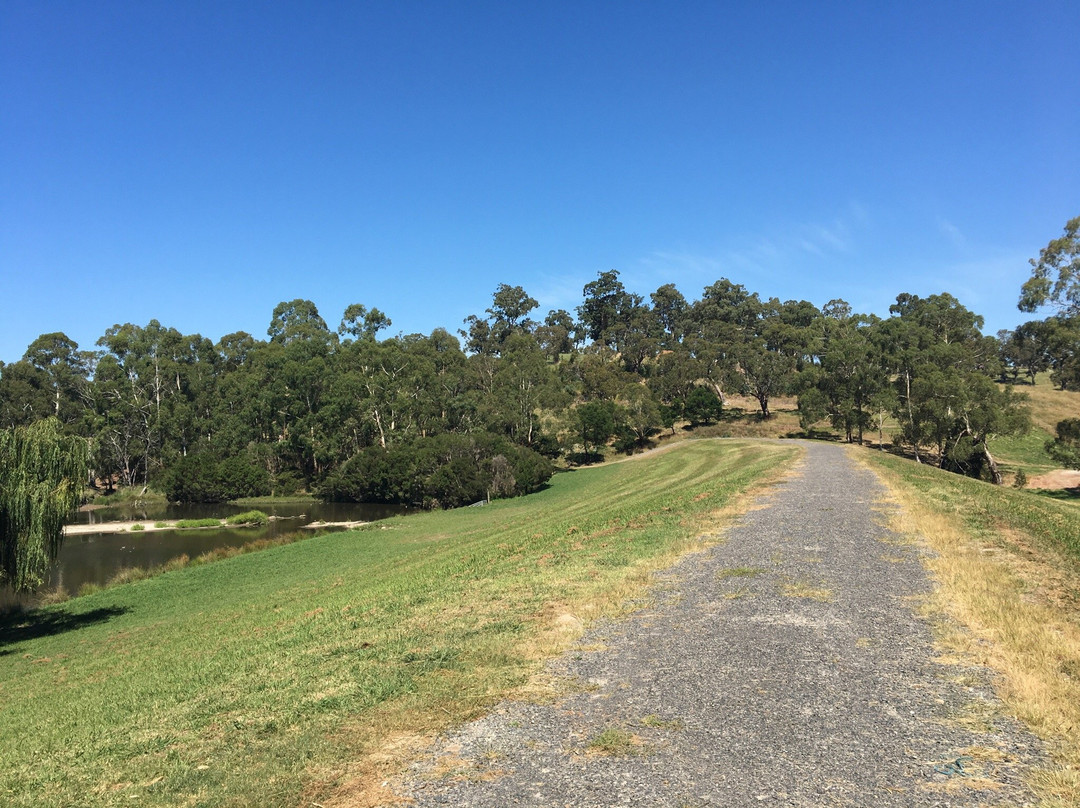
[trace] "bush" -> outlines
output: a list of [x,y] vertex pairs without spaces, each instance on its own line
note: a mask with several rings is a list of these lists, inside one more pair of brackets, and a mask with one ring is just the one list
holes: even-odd
[[1013,480],[1013,488],[1022,489],[1026,487],[1028,483],[1028,478],[1026,472],[1022,469],[1018,469]]
[[200,519],[186,519],[180,520],[175,523],[175,527],[181,529],[185,529],[209,527],[217,527],[221,526],[221,520],[212,518],[204,518]]
[[269,519],[267,514],[259,510],[252,510],[247,512],[231,515],[225,519],[226,525],[264,525],[268,523]]
[[711,423],[719,419],[722,414],[722,403],[714,391],[700,386],[694,388],[687,397],[684,406],[684,415],[690,422],[692,426]]
[[220,460],[208,454],[192,454],[176,459],[161,476],[161,487],[170,501],[179,502],[222,502],[245,497],[268,495],[271,491],[269,475],[263,467],[253,463],[243,456],[235,456]]
[[132,524],[131,531],[141,531],[145,530],[145,526],[141,523]]
[[471,504],[489,497],[495,498],[520,495],[537,490],[544,485],[555,470],[549,459],[528,448],[519,446],[500,436],[483,433],[472,435],[446,433],[385,449],[374,447],[363,450],[326,478],[317,492],[321,499],[333,501],[383,502],[447,508]]

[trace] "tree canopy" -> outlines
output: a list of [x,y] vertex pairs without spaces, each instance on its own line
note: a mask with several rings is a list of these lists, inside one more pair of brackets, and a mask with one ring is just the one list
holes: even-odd
[[1032,277],[1023,284],[1018,308],[1025,312],[1031,312],[1048,303],[1057,306],[1068,316],[1080,315],[1080,216],[1067,221],[1062,236],[1049,242],[1047,246],[1041,249],[1038,259],[1030,259]]

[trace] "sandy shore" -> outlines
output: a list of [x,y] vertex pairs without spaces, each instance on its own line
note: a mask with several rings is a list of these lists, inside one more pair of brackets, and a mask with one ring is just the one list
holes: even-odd
[[[239,528],[256,526],[251,524],[226,525],[225,520],[221,520],[219,525],[205,528],[177,528],[175,522],[160,522],[142,520],[120,521],[91,524],[66,524],[64,531],[65,535],[110,534],[132,532],[151,532],[180,529],[187,530],[210,529],[217,527]],[[298,527],[308,530],[336,527],[348,529],[369,524],[365,521],[326,522],[318,521]],[[297,517],[278,517],[270,516],[271,521],[295,518]],[[141,529],[135,527],[141,525]]]

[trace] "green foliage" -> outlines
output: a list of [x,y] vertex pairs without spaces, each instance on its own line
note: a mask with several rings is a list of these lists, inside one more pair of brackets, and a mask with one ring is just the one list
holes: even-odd
[[159,484],[170,501],[179,502],[223,502],[246,497],[255,497],[269,494],[271,490],[269,475],[265,469],[250,462],[242,455],[219,460],[209,454],[201,453],[177,458],[161,476]]
[[1074,469],[1080,469],[1080,418],[1064,419],[1057,424],[1056,431],[1057,435],[1055,439],[1046,443],[1046,450],[1049,455],[1063,466]]
[[136,523],[131,526],[131,531],[141,531],[145,530],[145,526],[141,523]]
[[1024,283],[1018,308],[1022,311],[1030,312],[1047,303],[1056,305],[1071,315],[1080,314],[1080,216],[1067,221],[1062,236],[1053,240],[1041,251],[1038,259],[1031,259],[1032,277]]
[[484,433],[469,435],[445,433],[431,438],[421,438],[385,449],[371,447],[356,455],[327,477],[317,492],[321,498],[333,501],[377,502],[401,503],[433,508],[451,508],[472,504],[481,500],[526,494],[538,490],[549,480],[554,470],[550,460],[527,448],[514,444],[502,437]]
[[682,411],[685,418],[694,426],[715,422],[721,417],[723,406],[715,392],[706,387],[694,387],[686,398]]
[[266,513],[260,510],[251,510],[245,512],[228,516],[225,520],[226,525],[264,525],[268,523],[269,517]]
[[588,457],[596,455],[598,449],[602,448],[615,433],[617,425],[616,416],[616,405],[611,401],[592,401],[580,405],[574,409],[573,414],[576,437],[580,440],[584,455]]
[[484,314],[467,318],[461,340],[442,329],[381,339],[390,319],[378,309],[351,303],[334,334],[311,301],[298,299],[276,305],[265,340],[237,331],[216,343],[158,323],[113,325],[98,342],[99,355],[87,354],[61,332],[39,336],[21,361],[0,368],[0,425],[26,424],[59,413],[66,432],[90,439],[92,476],[101,487],[164,488],[172,501],[216,501],[340,488],[345,497],[367,490],[383,501],[447,504],[495,490],[518,491],[521,472],[483,467],[500,453],[514,469],[527,461],[500,450],[481,462],[454,448],[438,463],[415,447],[446,434],[462,436],[494,435],[555,460],[562,454],[572,463],[599,460],[608,445],[627,453],[647,447],[661,428],[675,429],[679,420],[706,425],[720,417],[711,396],[752,395],[766,420],[775,398],[797,392],[803,433],[825,418],[854,443],[871,429],[884,444],[886,422],[896,423],[896,444],[963,473],[997,475],[987,446],[1018,426],[1016,400],[992,399],[1007,410],[1000,419],[979,408],[980,377],[1023,379],[1046,368],[1062,388],[1080,387],[1080,320],[1067,313],[1022,326],[999,342],[981,335],[982,319],[948,295],[899,295],[888,320],[856,314],[846,302],[833,299],[821,309],[806,301],[767,300],[724,277],[707,286],[693,303],[671,284],[663,284],[647,299],[626,289],[616,270],[608,270],[583,287],[579,323],[567,310],[552,310],[540,325],[533,318],[537,302],[522,287],[499,283]]
[[15,591],[29,591],[40,584],[49,565],[55,559],[63,540],[63,527],[79,504],[83,483],[87,475],[87,449],[85,440],[62,435],[59,421],[50,418],[25,427],[0,431],[0,581],[9,584]]
[[210,527],[219,527],[222,523],[220,519],[210,518],[200,518],[198,519],[186,519],[178,520],[173,527],[180,529],[190,529]]

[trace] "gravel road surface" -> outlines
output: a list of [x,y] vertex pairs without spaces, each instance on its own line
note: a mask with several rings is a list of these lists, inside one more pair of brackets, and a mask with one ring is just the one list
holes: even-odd
[[841,446],[804,444],[806,455],[792,474],[730,530],[725,543],[689,557],[658,578],[653,603],[625,619],[598,624],[551,669],[568,684],[570,694],[552,704],[508,703],[441,740],[410,772],[398,791],[419,806],[532,807],[643,806],[956,806],[1033,804],[1020,775],[1043,758],[1039,743],[1000,711],[984,669],[936,663],[930,628],[915,612],[931,586],[918,558],[921,551],[883,527],[884,489],[871,472],[852,461]]

